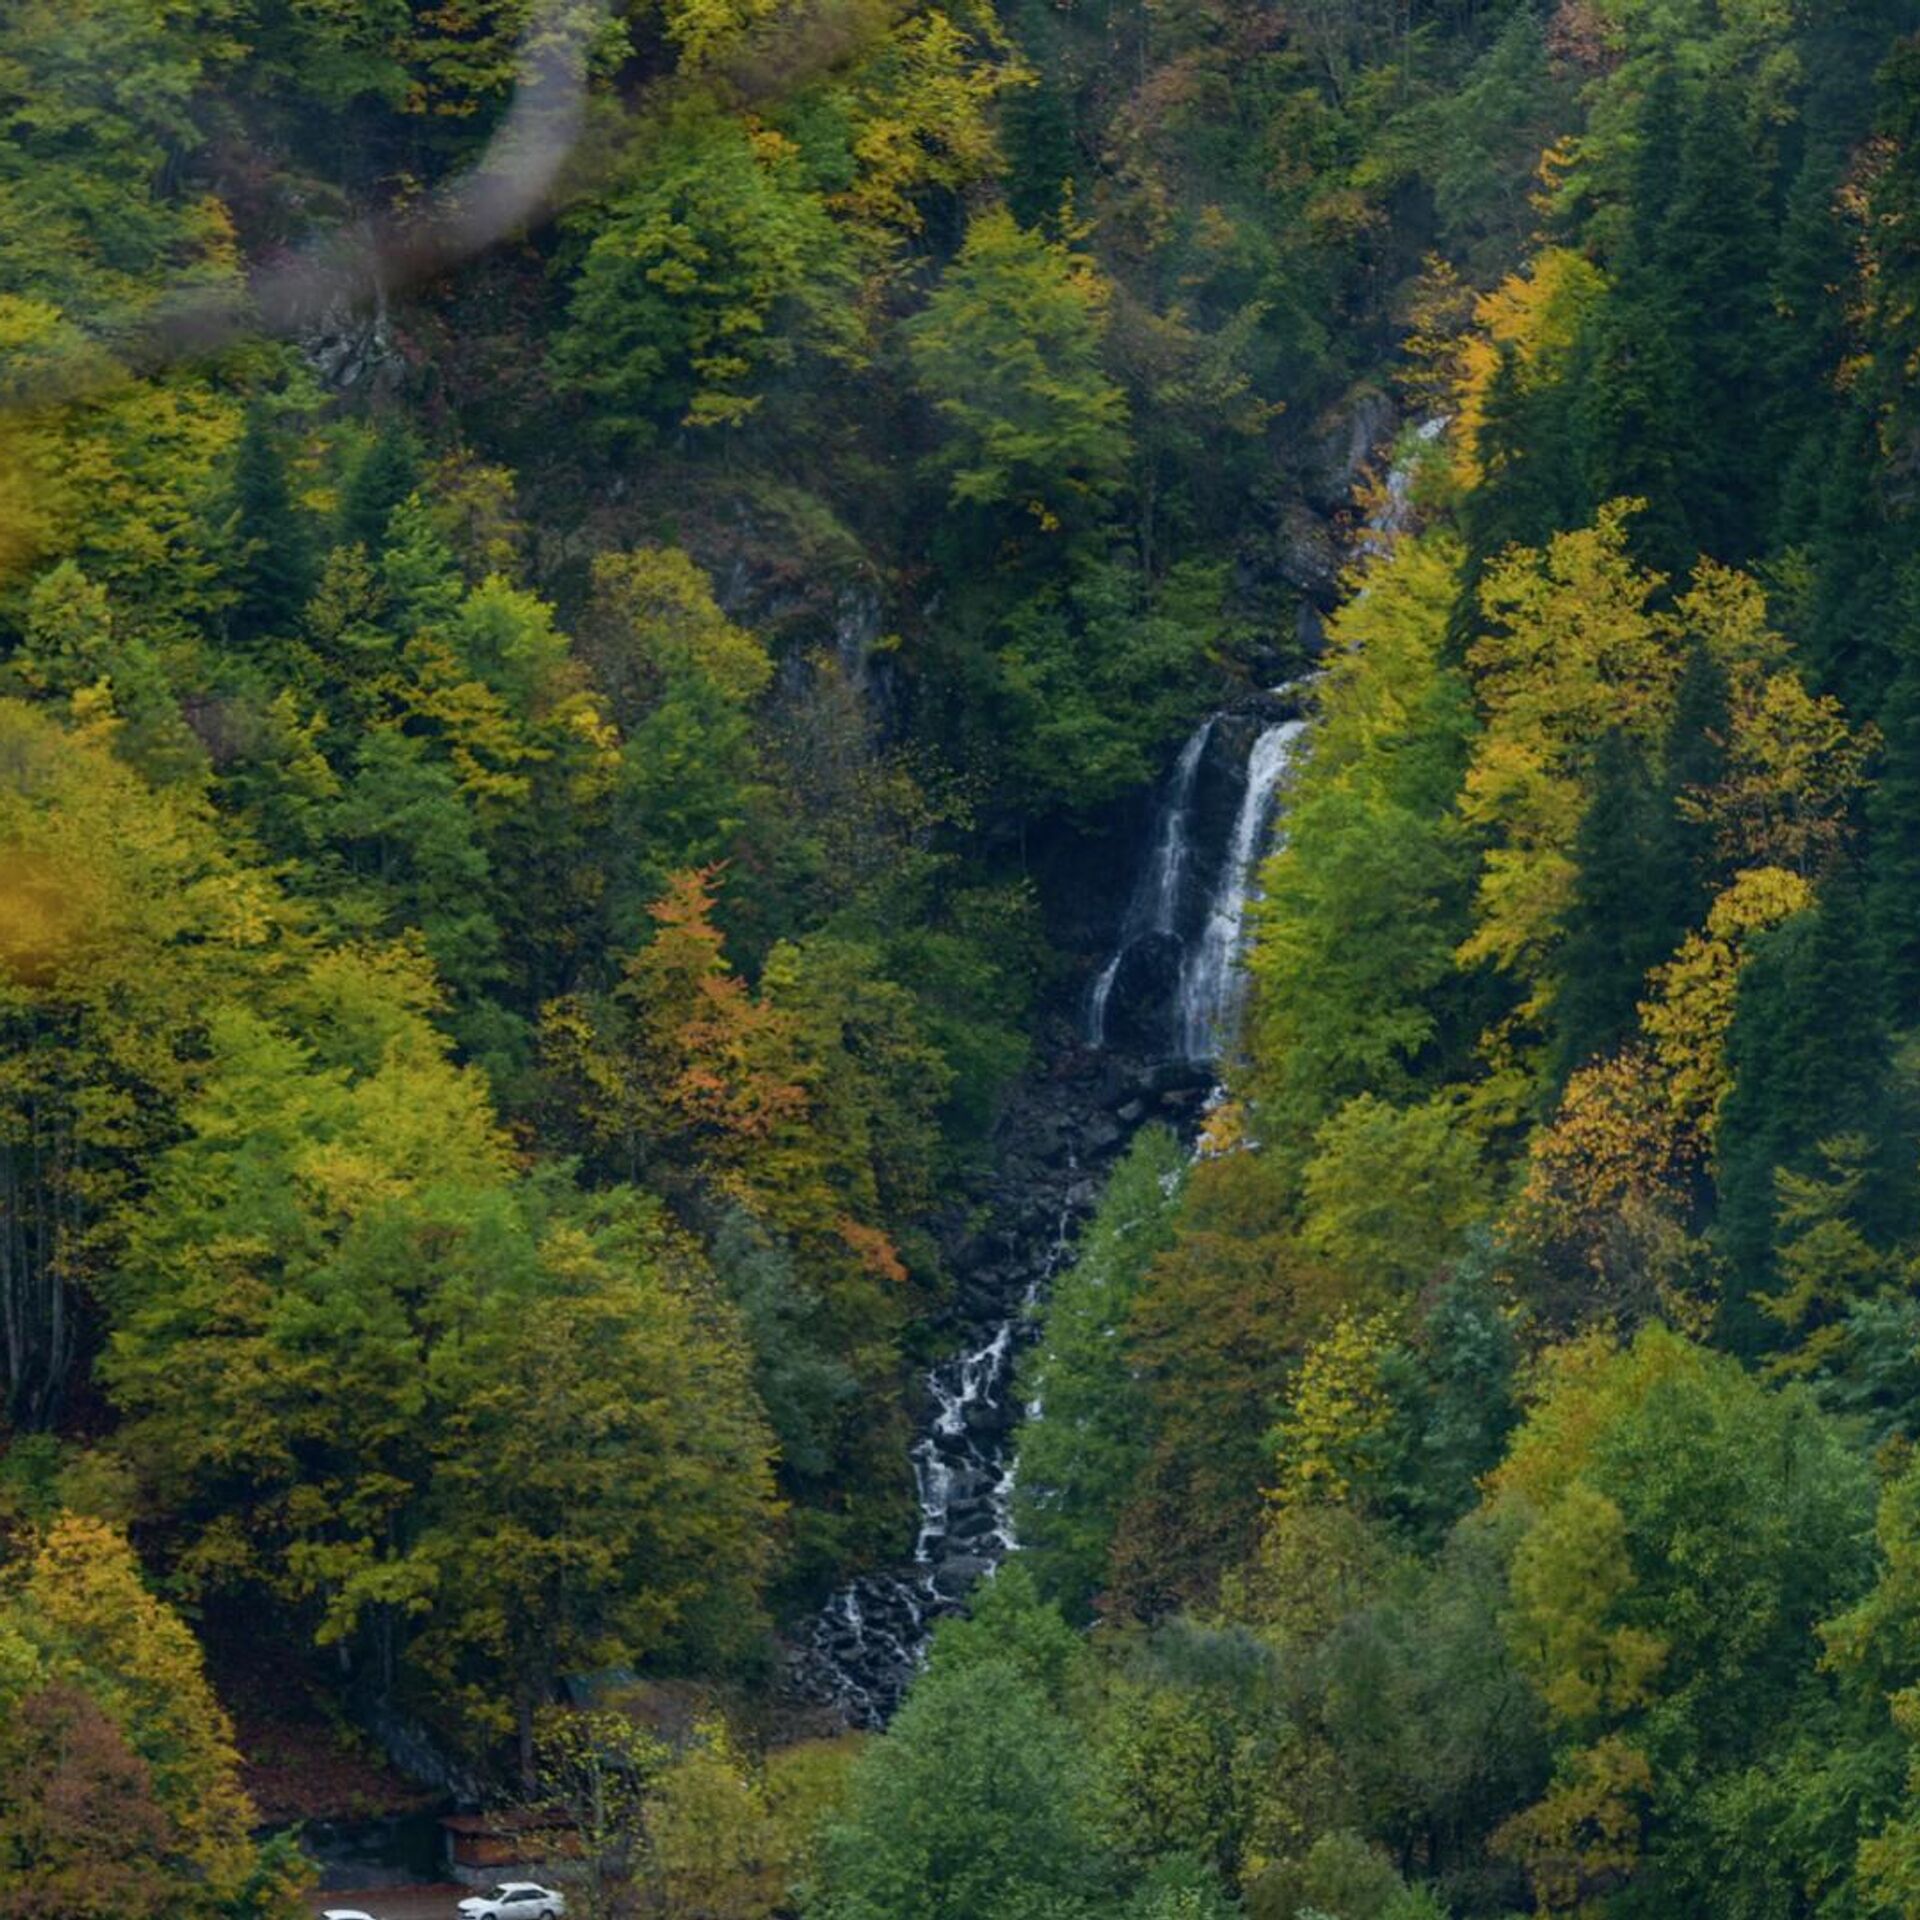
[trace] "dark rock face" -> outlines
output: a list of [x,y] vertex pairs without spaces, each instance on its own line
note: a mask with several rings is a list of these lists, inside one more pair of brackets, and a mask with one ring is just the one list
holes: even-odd
[[1350,393],[1345,400],[1316,423],[1303,476],[1312,497],[1321,505],[1336,512],[1348,506],[1363,475],[1392,440],[1401,420],[1391,399],[1378,388],[1363,386]]
[[1187,743],[1175,773],[1163,782],[1157,811],[1142,824],[1134,856],[1140,877],[1113,934],[1108,961],[1088,990],[1086,1031],[1089,1042],[1135,1060],[1178,1058],[1198,1043],[1182,1016],[1183,990],[1226,882],[1240,888],[1245,876],[1234,877],[1234,851],[1256,743],[1281,721],[1295,717],[1295,704],[1283,694],[1253,696],[1213,716]]
[[364,271],[347,274],[333,296],[320,311],[311,314],[296,340],[305,361],[322,384],[340,392],[381,390],[393,386],[404,372],[402,356],[396,345],[384,293],[376,278]]
[[1170,1043],[1169,1012],[1177,989],[1185,944],[1178,934],[1150,932],[1135,940],[1122,954],[1108,998],[1104,1032],[1106,1045],[1149,1058],[1164,1052]]
[[1340,540],[1332,524],[1303,503],[1292,502],[1283,510],[1274,533],[1275,563],[1281,578],[1309,603],[1326,609],[1337,601],[1343,556]]

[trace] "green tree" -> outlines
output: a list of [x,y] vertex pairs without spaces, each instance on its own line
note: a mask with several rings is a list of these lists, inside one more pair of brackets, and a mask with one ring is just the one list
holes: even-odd
[[1065,580],[1050,582],[1007,612],[992,637],[986,710],[981,747],[1011,762],[1017,792],[1029,793],[1039,806],[1093,807],[1149,780],[1163,743],[1192,718],[1194,674],[1227,640],[1223,580],[1215,566],[1180,564],[1152,583],[1131,563],[1077,553]]
[[1351,1816],[1399,1858],[1420,1858],[1429,1871],[1468,1886],[1487,1873],[1486,1837],[1540,1791],[1546,1777],[1545,1719],[1501,1633],[1510,1546],[1501,1522],[1476,1513],[1451,1533],[1431,1561],[1401,1564],[1374,1595],[1348,1611],[1321,1640],[1308,1665],[1309,1699],[1337,1762]]
[[253,641],[292,634],[315,582],[311,529],[293,497],[279,435],[269,409],[257,402],[248,409],[232,472],[229,582],[234,600],[227,620],[234,635]]
[[1239,1910],[1221,1884],[1219,1876],[1203,1864],[1188,1857],[1173,1856],[1155,1864],[1144,1877],[1124,1910],[1127,1920],[1230,1920]]
[[933,460],[956,503],[1028,514],[1043,530],[1083,525],[1120,485],[1128,453],[1126,398],[1100,366],[1110,289],[1089,257],[1017,224],[1010,212],[995,208],[975,215],[962,248],[923,311],[905,326],[916,380],[942,422],[946,438]]
[[383,419],[375,436],[355,460],[342,493],[336,528],[341,543],[362,545],[370,559],[377,560],[385,547],[391,513],[413,492],[421,478],[417,449],[411,434],[398,418]]
[[1915,1690],[1920,1671],[1920,1463],[1910,1463],[1881,1490],[1876,1520],[1877,1576],[1871,1588],[1825,1626],[1826,1661],[1865,1702],[1877,1737],[1862,1756],[1863,1761],[1877,1745],[1883,1778],[1906,1762],[1906,1793],[1878,1792],[1871,1829],[1860,1838],[1857,1865],[1861,1893],[1880,1911],[1910,1913],[1920,1895],[1920,1830],[1911,1811],[1920,1768],[1913,1755],[1920,1736],[1920,1697]]
[[377,1679],[429,1682],[434,1710],[470,1740],[517,1732],[528,1765],[534,1713],[561,1676],[680,1649],[725,1661],[750,1639],[769,1540],[770,1475],[740,1331],[691,1250],[630,1194],[571,1204],[552,1181],[517,1185],[477,1074],[453,1067],[423,1016],[431,997],[406,963],[338,955],[314,969],[293,1034],[229,1008],[209,1023],[214,1066],[182,1118],[187,1136],[159,1160],[114,1291],[117,1332],[100,1372],[125,1413],[124,1447],[168,1525],[168,1559],[182,1587],[226,1604],[267,1599],[284,1625],[367,1663]]
[[1490,1202],[1477,1141],[1455,1107],[1441,1099],[1403,1108],[1363,1093],[1339,1108],[1318,1131],[1302,1180],[1301,1241],[1330,1271],[1342,1275],[1357,1299],[1408,1293],[1430,1279],[1461,1245],[1465,1229],[1484,1219]]
[[1098,1852],[1085,1803],[1088,1781],[1082,1744],[1010,1661],[988,1660],[925,1675],[889,1729],[855,1768],[845,1813],[826,1828],[819,1880],[805,1903],[812,1920],[1078,1920],[1097,1911],[1109,1868]]
[[1288,1365],[1308,1339],[1337,1312],[1345,1289],[1296,1241],[1275,1191],[1274,1170],[1262,1155],[1237,1153],[1198,1163],[1190,1174],[1174,1244],[1153,1261],[1132,1304],[1122,1341],[1146,1400],[1148,1454],[1115,1534],[1109,1589],[1119,1605],[1146,1619],[1158,1618],[1178,1604],[1210,1597],[1222,1571],[1245,1560],[1257,1532],[1266,1425],[1284,1384]]
[[[1820,1140],[1856,1132],[1876,1142],[1886,1139],[1888,1046],[1863,935],[1859,887],[1842,873],[1813,911],[1798,915],[1757,943],[1752,961],[1742,973],[1726,1052],[1733,1082],[1721,1113],[1715,1173],[1721,1205],[1715,1231],[1734,1272],[1730,1328],[1736,1338],[1751,1338],[1754,1330],[1740,1303],[1774,1273],[1778,1211],[1777,1171],[1813,1173]],[[1885,1169],[1877,1169],[1864,1201],[1869,1226],[1886,1223],[1893,1196]]]
[[1173,1134],[1154,1127],[1140,1133],[1115,1169],[1071,1265],[1056,1279],[1046,1307],[1039,1344],[1020,1362],[1017,1392],[1040,1410],[1021,1429],[1015,1485],[1015,1526],[1038,1586],[1073,1618],[1083,1618],[1103,1584],[1115,1525],[1147,1448],[1143,1396],[1120,1336],[1148,1265],[1171,1244],[1186,1155]]
[[1591,792],[1573,849],[1576,874],[1564,920],[1564,937],[1557,964],[1562,979],[1553,1001],[1556,1061],[1563,1077],[1633,1034],[1649,971],[1672,954],[1688,926],[1693,890],[1671,866],[1670,808],[1658,791],[1643,755],[1616,730],[1606,735],[1596,755]]
[[1449,815],[1463,773],[1471,717],[1464,677],[1444,664],[1448,619],[1458,591],[1459,548],[1443,534],[1404,541],[1366,570],[1367,587],[1335,615],[1312,749],[1289,796],[1284,844],[1264,865],[1247,966],[1255,987],[1249,1017],[1250,1087],[1259,1105],[1259,1130],[1271,1150],[1301,1162],[1320,1125],[1347,1099],[1365,1092],[1397,1103],[1460,1046],[1463,1016],[1452,953],[1466,930],[1472,849]]
[[597,433],[650,440],[665,429],[739,426],[761,407],[769,381],[810,352],[841,353],[849,344],[847,247],[822,202],[810,188],[795,143],[767,126],[754,127],[694,99],[660,126],[637,177],[611,197],[585,247],[555,353],[561,378],[591,403]]
[[216,200],[177,186],[205,137],[195,111],[208,68],[219,56],[218,43],[199,20],[160,12],[135,0],[30,0],[10,10],[0,34],[0,116],[11,129],[0,171],[0,290],[52,300],[81,322],[112,337],[127,333],[170,282],[230,289],[234,270],[230,231]]
[[1263,1874],[1253,1890],[1248,1912],[1260,1920],[1391,1920],[1420,1914],[1419,1906],[1408,1907],[1406,1886],[1390,1861],[1357,1832],[1338,1830],[1320,1835],[1302,1857]]
[[1869,835],[1865,865],[1867,934],[1872,943],[1875,971],[1884,983],[1889,1018],[1902,1030],[1920,1023],[1920,661],[1908,661],[1894,681],[1879,715],[1884,744],[1876,782],[1866,804]]
[[1854,1309],[1888,1290],[1890,1261],[1864,1234],[1858,1218],[1869,1174],[1870,1142],[1861,1135],[1844,1135],[1819,1142],[1820,1171],[1803,1175],[1783,1166],[1775,1171],[1779,1286],[1758,1296],[1759,1309],[1780,1328],[1790,1347],[1773,1358],[1772,1371],[1785,1376],[1817,1376],[1827,1371],[1847,1340],[1847,1324]]
[[754,724],[756,705],[772,681],[773,665],[760,638],[726,618],[714,601],[711,583],[688,556],[673,548],[598,556],[593,569],[593,595],[581,628],[580,651],[624,736],[611,822],[627,855],[614,913],[629,913],[658,893],[669,873],[726,858],[766,806],[765,751]]
[[109,751],[110,729],[62,730],[44,711],[0,701],[0,1033],[0,1300],[0,1350],[11,1422],[31,1430],[53,1421],[74,1383],[70,1370],[90,1337],[97,1288],[123,1246],[126,1202],[144,1185],[204,1069],[204,1022],[214,1008],[246,1000],[264,950],[284,937],[299,949],[273,887],[228,854],[202,800],[178,788],[156,793]]
[[1728,1356],[1708,1353],[1656,1326],[1622,1352],[1592,1338],[1558,1354],[1541,1397],[1492,1482],[1495,1509],[1515,1514],[1507,1643],[1544,1707],[1553,1740],[1554,1780],[1541,1800],[1507,1824],[1501,1844],[1529,1866],[1543,1908],[1574,1909],[1604,1882],[1646,1873],[1686,1902],[1712,1899],[1719,1871],[1715,1789],[1771,1766],[1797,1715],[1823,1712],[1823,1688],[1815,1673],[1817,1623],[1859,1593],[1867,1576],[1869,1485],[1865,1467],[1803,1389],[1769,1392]]

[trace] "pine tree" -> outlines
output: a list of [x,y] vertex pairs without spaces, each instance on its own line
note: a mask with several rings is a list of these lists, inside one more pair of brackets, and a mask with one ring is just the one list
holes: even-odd
[[232,554],[230,581],[234,598],[227,625],[235,638],[254,639],[291,632],[314,584],[314,559],[308,527],[291,494],[284,456],[267,410],[258,403],[249,409],[237,453],[231,490]]
[[1877,781],[1867,805],[1869,832],[1866,866],[1868,936],[1890,1019],[1901,1030],[1920,1024],[1920,655],[1910,655],[1892,686],[1879,715],[1885,743]]
[[1565,380],[1528,380],[1514,345],[1504,342],[1482,406],[1482,422],[1476,451],[1483,478],[1466,496],[1462,510],[1468,542],[1467,587],[1476,584],[1488,562],[1512,545],[1535,546],[1587,518],[1593,504],[1580,486],[1573,430],[1575,383]]
[[1756,548],[1763,531],[1758,503],[1760,466],[1751,457],[1752,399],[1766,314],[1766,290],[1773,243],[1764,212],[1766,191],[1754,147],[1728,82],[1708,82],[1686,119],[1672,203],[1659,237],[1657,269],[1666,321],[1683,356],[1685,387],[1674,412],[1651,425],[1674,438],[1682,497],[1676,504],[1694,550],[1733,565]]
[[1897,622],[1901,610],[1898,580],[1899,555],[1913,551],[1912,535],[1893,524],[1883,492],[1879,418],[1867,405],[1855,403],[1833,419],[1819,449],[1810,520],[1803,539],[1813,573],[1801,650],[1807,680],[1817,691],[1834,693],[1855,713],[1872,713],[1886,693],[1897,667]]
[[1675,512],[1676,485],[1672,453],[1663,424],[1674,420],[1684,402],[1684,369],[1658,270],[1661,237],[1678,178],[1686,101],[1677,70],[1665,60],[1652,73],[1633,122],[1634,154],[1612,271],[1612,290],[1588,322],[1575,349],[1575,455],[1587,490],[1593,498],[1634,497],[1649,503],[1635,528],[1635,547],[1655,565],[1668,565],[1687,543]]
[[1791,513],[1792,479],[1809,444],[1823,440],[1835,408],[1832,386],[1846,350],[1847,309],[1842,293],[1852,277],[1848,227],[1835,216],[1835,199],[1847,175],[1851,143],[1830,137],[1809,145],[1787,197],[1764,331],[1755,351],[1765,370],[1760,409],[1769,455],[1763,466],[1770,475],[1777,541],[1779,520]]
[[1690,892],[1685,871],[1674,871],[1671,846],[1663,834],[1663,815],[1670,813],[1657,792],[1643,755],[1618,729],[1605,738],[1596,757],[1593,790],[1574,851],[1578,871],[1560,959],[1561,985],[1553,1003],[1557,1062],[1563,1076],[1631,1033],[1648,972],[1671,954],[1685,930]]
[[1725,779],[1730,728],[1730,693],[1726,675],[1706,646],[1696,641],[1689,651],[1665,737],[1660,769],[1661,801],[1654,824],[1654,844],[1672,914],[1680,930],[1698,927],[1708,911],[1718,882],[1713,826],[1698,801]]
[[1049,68],[1040,49],[1059,32],[1049,17],[1052,10],[1031,0],[1021,0],[1001,13],[1019,40],[1035,48],[1032,84],[1012,89],[1002,100],[999,115],[1001,143],[1006,156],[1006,200],[1013,217],[1024,227],[1037,228],[1058,219],[1082,165],[1075,135],[1075,106],[1070,75]]
[[[1752,1296],[1771,1285],[1775,1269],[1779,1169],[1802,1174],[1816,1170],[1820,1141],[1856,1132],[1878,1142],[1887,1140],[1889,1051],[1865,935],[1861,889],[1854,875],[1835,874],[1821,903],[1762,940],[1741,982],[1727,1053],[1734,1080],[1720,1119],[1716,1173],[1720,1206],[1715,1238],[1731,1269],[1723,1333],[1736,1346],[1751,1351],[1760,1334]],[[1860,1207],[1863,1227],[1876,1231],[1885,1224],[1898,1196],[1884,1166],[1875,1168]]]
[[1627,494],[1650,502],[1635,531],[1635,547],[1651,564],[1679,574],[1702,552],[1732,565],[1754,549],[1763,533],[1750,446],[1754,344],[1763,325],[1770,245],[1759,164],[1728,83],[1713,81],[1691,94],[1664,68],[1649,87],[1636,122],[1639,145],[1612,295],[1601,310],[1582,390],[1581,423],[1586,479],[1596,498]]
[[413,437],[399,421],[389,420],[355,465],[343,493],[337,535],[342,544],[361,543],[370,558],[378,558],[387,543],[389,522],[392,510],[407,498],[419,483],[419,462]]

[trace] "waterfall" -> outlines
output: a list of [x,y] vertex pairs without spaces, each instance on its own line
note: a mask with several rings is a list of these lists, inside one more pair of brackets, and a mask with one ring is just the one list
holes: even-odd
[[1176,930],[1185,879],[1191,862],[1190,825],[1194,791],[1201,760],[1211,738],[1217,717],[1211,716],[1187,739],[1159,801],[1150,853],[1136,881],[1113,953],[1095,983],[1088,1002],[1087,1043],[1097,1048],[1105,1045],[1107,1011],[1115,981],[1129,947],[1148,933],[1171,934]]
[[[1231,707],[1210,717],[1187,740],[1159,795],[1147,851],[1113,947],[1088,996],[1086,1040],[1095,1050],[1108,1046],[1117,1030],[1120,1046],[1162,1044],[1176,1060],[1197,1064],[1217,1061],[1231,1045],[1245,985],[1241,961],[1248,905],[1283,781],[1301,747],[1307,725],[1298,718],[1269,723],[1252,738],[1230,834],[1220,841],[1218,812],[1208,804],[1224,745],[1234,745],[1250,715]],[[1361,557],[1383,557],[1417,524],[1416,482],[1422,460],[1450,424],[1442,415],[1418,423],[1391,464],[1354,546]],[[1196,880],[1212,875],[1211,893],[1197,922],[1191,912]],[[1113,1017],[1116,988],[1129,1008],[1146,1007],[1123,1025]]]
[[[909,1451],[919,1515],[910,1564],[863,1575],[830,1597],[794,1648],[792,1683],[804,1698],[831,1704],[852,1725],[883,1726],[910,1686],[936,1622],[963,1610],[967,1592],[1013,1550],[1014,1428],[1040,1410],[1015,1405],[1012,1380],[1018,1348],[1035,1333],[1034,1308],[1070,1254],[1073,1226],[1093,1205],[1078,1156],[1119,1152],[1139,1112],[1125,1127],[1101,1108],[1076,1116],[1073,1145],[1036,1178],[1029,1162],[1027,1204],[1006,1208],[999,1253],[966,1276],[964,1338],[952,1355],[921,1377],[925,1412]],[[1129,994],[1143,994],[1181,1074],[1216,1060],[1232,1044],[1244,986],[1242,955],[1247,913],[1287,776],[1308,733],[1305,720],[1270,717],[1296,703],[1298,689],[1278,688],[1266,700],[1216,712],[1187,738],[1157,797],[1145,851],[1114,945],[1087,998],[1085,1033],[1091,1048],[1104,1048],[1123,971]],[[1411,455],[1390,471],[1378,511],[1359,541],[1363,551],[1382,551],[1413,523],[1413,465],[1446,422],[1421,425]]]
[[1411,529],[1415,521],[1414,486],[1422,454],[1438,442],[1452,420],[1452,415],[1436,415],[1416,426],[1410,451],[1392,463],[1370,521],[1361,529],[1356,542],[1357,551],[1368,558],[1389,555],[1397,538]]
[[1229,1042],[1242,987],[1241,946],[1255,869],[1263,851],[1278,788],[1307,725],[1296,718],[1267,727],[1256,738],[1248,760],[1245,785],[1219,881],[1201,935],[1185,955],[1175,1006],[1176,1031],[1183,1057],[1193,1060],[1217,1059]]
[[1018,1347],[1034,1330],[1033,1308],[1070,1251],[1080,1180],[1079,1164],[1071,1151],[1061,1172],[1062,1197],[1045,1230],[1017,1250],[1015,1293],[959,1351],[924,1374],[922,1383],[929,1411],[909,1452],[920,1518],[910,1566],[864,1574],[834,1595],[815,1618],[796,1664],[795,1680],[802,1695],[833,1704],[853,1725],[884,1726],[917,1672],[933,1627],[942,1618],[961,1611],[966,1592],[1014,1549],[1012,1429],[1023,1410],[1013,1402],[1013,1369]]
[[[1306,726],[1299,718],[1268,724],[1253,736],[1243,769],[1225,759],[1247,724],[1247,716],[1226,711],[1210,717],[1189,737],[1161,790],[1147,850],[1112,952],[1089,993],[1086,1038],[1095,1049],[1109,1044],[1114,992],[1131,955],[1140,957],[1128,975],[1137,993],[1141,966],[1164,968],[1148,1005],[1159,1007],[1163,1043],[1174,1057],[1197,1063],[1216,1059],[1228,1043],[1240,996],[1240,959],[1249,891],[1276,805],[1276,794]],[[1204,785],[1214,794],[1238,778],[1239,797],[1229,830],[1217,805],[1196,806],[1197,791]]]

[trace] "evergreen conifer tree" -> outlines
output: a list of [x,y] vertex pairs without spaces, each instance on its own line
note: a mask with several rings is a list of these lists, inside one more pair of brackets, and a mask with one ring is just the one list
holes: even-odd
[[1713,829],[1695,801],[1724,778],[1730,725],[1729,690],[1725,674],[1707,647],[1697,642],[1689,651],[1665,737],[1660,769],[1663,798],[1655,829],[1670,907],[1678,930],[1692,929],[1705,917],[1719,878]]
[[[1741,981],[1727,1052],[1734,1080],[1720,1118],[1716,1172],[1720,1205],[1716,1237],[1730,1268],[1724,1334],[1736,1347],[1751,1350],[1760,1334],[1752,1296],[1774,1285],[1779,1169],[1806,1174],[1818,1168],[1818,1142],[1852,1133],[1887,1140],[1889,1047],[1865,935],[1862,889],[1853,873],[1835,874],[1818,906],[1764,938]],[[1887,1220],[1895,1190],[1883,1166],[1871,1175],[1861,1214],[1869,1228]]]
[[1834,418],[1822,449],[1805,546],[1812,564],[1811,592],[1801,650],[1807,679],[1820,691],[1833,693],[1856,714],[1872,713],[1884,697],[1897,668],[1893,631],[1898,603],[1897,556],[1912,540],[1890,523],[1882,495],[1878,420],[1867,406],[1855,404]]
[[1561,985],[1554,1003],[1557,1066],[1562,1077],[1615,1044],[1632,1030],[1648,971],[1671,953],[1685,929],[1688,889],[1685,869],[1674,870],[1672,838],[1662,831],[1667,808],[1641,753],[1618,729],[1603,740],[1596,761],[1593,790],[1575,847],[1578,876],[1561,955]]
[[231,489],[232,543],[231,583],[234,593],[228,628],[238,638],[251,639],[290,632],[314,584],[314,559],[309,530],[289,487],[285,460],[267,410],[257,403],[249,409],[237,452]]
[[1543,545],[1554,533],[1585,521],[1593,504],[1581,487],[1572,426],[1574,391],[1569,381],[1528,381],[1513,346],[1504,343],[1485,397],[1476,453],[1483,477],[1463,502],[1462,511],[1468,543],[1467,585],[1476,584],[1487,562],[1512,545]]
[[338,533],[341,543],[360,543],[371,557],[377,558],[387,543],[391,511],[412,493],[420,478],[416,444],[402,424],[389,421],[355,465],[342,496]]
[[1674,558],[1689,562],[1696,551],[1733,565],[1757,548],[1764,531],[1758,507],[1760,464],[1752,458],[1753,406],[1773,241],[1764,210],[1766,188],[1751,138],[1727,81],[1708,82],[1686,117],[1673,198],[1658,238],[1654,316],[1668,328],[1685,372],[1677,407],[1647,424],[1671,436],[1676,454],[1677,516],[1688,531],[1690,551]]
[[1890,689],[1879,718],[1885,744],[1876,783],[1867,806],[1869,833],[1866,872],[1868,938],[1890,1018],[1900,1030],[1920,1025],[1920,655],[1910,654]]

